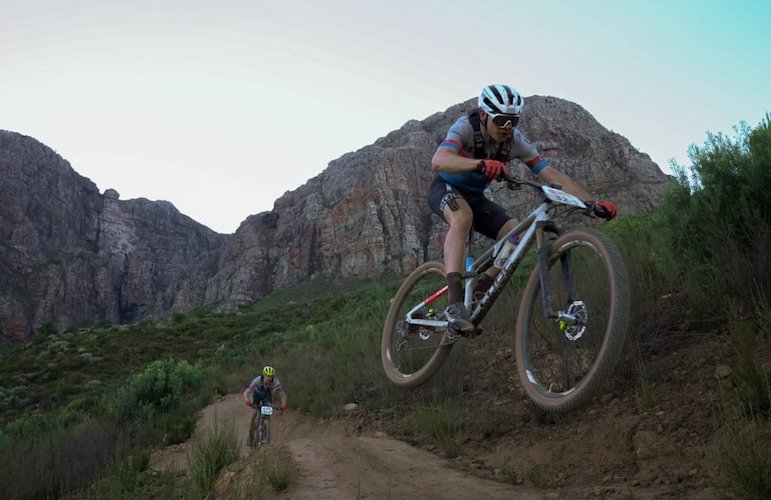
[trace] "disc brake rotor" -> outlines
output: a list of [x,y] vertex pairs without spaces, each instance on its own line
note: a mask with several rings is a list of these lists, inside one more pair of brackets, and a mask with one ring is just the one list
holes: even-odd
[[574,301],[569,306],[565,315],[567,318],[559,321],[560,330],[564,333],[565,337],[572,341],[578,340],[585,332],[588,319],[588,309],[585,303],[581,301]]

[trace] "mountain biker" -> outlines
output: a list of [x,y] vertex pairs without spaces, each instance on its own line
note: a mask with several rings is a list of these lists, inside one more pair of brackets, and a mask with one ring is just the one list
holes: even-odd
[[243,394],[245,404],[253,409],[250,416],[249,429],[249,440],[253,434],[256,417],[260,407],[263,403],[268,404],[272,403],[274,393],[279,395],[281,399],[281,406],[282,414],[287,410],[287,401],[285,392],[281,383],[275,375],[275,369],[269,365],[262,368],[262,373],[253,380]]
[[[478,99],[478,107],[468,115],[459,117],[450,128],[432,158],[432,170],[437,173],[429,189],[428,200],[430,208],[450,225],[444,243],[444,265],[447,278],[449,304],[445,312],[448,322],[463,334],[474,330],[464,303],[462,276],[464,269],[466,239],[471,229],[497,240],[517,225],[518,221],[514,219],[500,206],[484,196],[484,191],[493,180],[500,181],[504,173],[509,174],[506,163],[516,158],[524,162],[542,183],[560,185],[562,189],[587,202],[598,216],[610,220],[617,215],[615,205],[609,201],[589,201],[595,198],[567,175],[555,169],[542,157],[537,149],[517,128],[525,99],[510,85],[495,84],[484,87]],[[492,265],[479,280],[475,288],[475,295],[488,289],[500,269]],[[447,341],[457,340],[456,335]]]

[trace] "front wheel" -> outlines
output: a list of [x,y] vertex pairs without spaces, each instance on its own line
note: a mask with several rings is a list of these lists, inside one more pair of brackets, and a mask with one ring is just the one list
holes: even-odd
[[[381,341],[381,359],[384,370],[389,380],[396,385],[407,388],[415,387],[429,380],[446,359],[454,344],[441,345],[446,331],[446,321],[444,317],[448,297],[446,287],[446,279],[443,264],[439,262],[429,261],[418,267],[406,278],[393,298],[386,318]],[[409,323],[409,318],[435,323],[434,325]]]
[[262,446],[268,444],[270,441],[270,431],[269,420],[266,418],[261,418],[257,430],[256,438],[256,442],[257,446]]
[[552,412],[569,411],[588,401],[613,371],[621,355],[629,320],[630,298],[627,269],[620,254],[608,237],[592,229],[577,229],[560,236],[551,243],[547,259],[551,306],[554,311],[560,313],[560,318],[547,318],[543,312],[542,287],[539,266],[534,269],[525,288],[519,310],[516,337],[516,358],[519,377],[530,399],[543,411]]

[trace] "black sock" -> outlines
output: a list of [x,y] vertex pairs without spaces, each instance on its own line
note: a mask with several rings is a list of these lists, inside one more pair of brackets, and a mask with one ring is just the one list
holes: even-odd
[[456,272],[452,272],[447,274],[447,280],[449,299],[448,297],[449,304],[453,304],[459,302],[463,303],[464,296],[462,282],[462,275]]

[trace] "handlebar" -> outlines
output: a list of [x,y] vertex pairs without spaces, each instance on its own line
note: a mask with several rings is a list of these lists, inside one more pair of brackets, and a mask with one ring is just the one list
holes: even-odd
[[[501,178],[501,180],[506,182],[507,188],[511,190],[518,190],[524,185],[531,187],[541,193],[542,193],[543,187],[546,186],[556,189],[562,190],[562,186],[554,183],[547,184],[524,179],[518,176],[504,173]],[[600,210],[601,207],[596,206],[593,200],[582,200],[586,206],[585,215],[592,217],[598,217],[605,218],[603,214],[604,210]]]
[[269,406],[273,408],[274,409],[279,410],[281,409],[281,405],[269,404],[264,404],[254,405],[254,403],[247,401],[245,402],[246,406],[256,409],[257,409],[262,406]]
[[[502,176],[502,181],[505,181],[508,189],[515,190],[519,189],[521,186],[526,185],[534,188],[540,191],[545,184],[534,181],[523,179],[518,176],[504,173]],[[549,184],[549,186],[557,189],[561,189],[561,186],[553,184]]]

